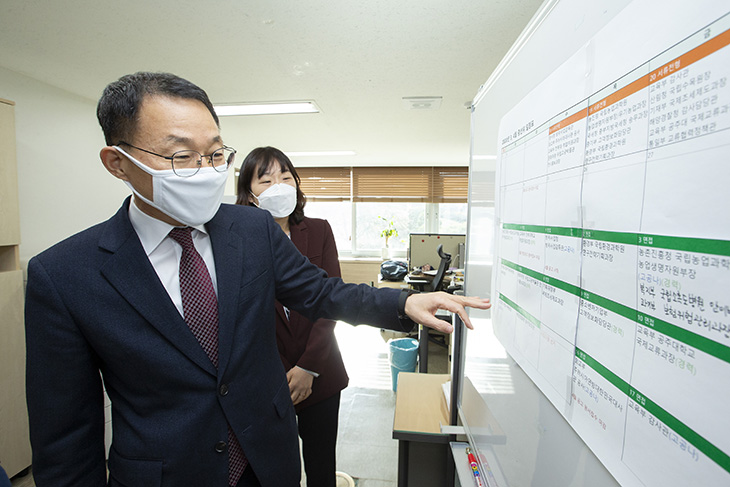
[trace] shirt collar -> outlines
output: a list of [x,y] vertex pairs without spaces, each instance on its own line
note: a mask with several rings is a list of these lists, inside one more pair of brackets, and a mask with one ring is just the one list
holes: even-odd
[[[158,247],[173,228],[174,226],[150,216],[139,209],[132,198],[129,207],[129,217],[132,225],[138,236],[145,251],[148,256]],[[196,230],[207,235],[204,224],[192,227]]]

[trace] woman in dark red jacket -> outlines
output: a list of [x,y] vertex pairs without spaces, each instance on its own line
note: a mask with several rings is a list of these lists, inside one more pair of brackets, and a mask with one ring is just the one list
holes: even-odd
[[[349,382],[334,333],[335,321],[323,319],[313,322],[276,302],[276,332],[279,352],[287,374],[292,400],[297,412],[299,435],[301,439],[308,487],[335,487],[336,447],[340,393]],[[242,164],[237,187],[237,204],[257,206],[269,211],[302,254],[332,277],[341,277],[337,250],[331,228],[326,220],[305,217],[303,210],[306,199],[299,186],[299,177],[289,158],[281,151],[272,147],[263,147],[252,150]]]

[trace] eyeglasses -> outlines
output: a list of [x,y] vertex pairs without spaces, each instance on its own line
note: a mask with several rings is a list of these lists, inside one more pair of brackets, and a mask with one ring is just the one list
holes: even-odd
[[[183,150],[173,153],[172,156],[165,156],[133,145],[121,140],[117,145],[125,145],[149,154],[169,160],[173,171],[177,176],[184,177],[189,177],[195,175],[201,169],[203,162],[203,158],[207,158],[210,165],[218,172],[225,172],[233,163],[235,158],[236,150],[230,147],[224,146],[210,154],[205,155],[193,150]],[[194,168],[194,172],[189,170]]]

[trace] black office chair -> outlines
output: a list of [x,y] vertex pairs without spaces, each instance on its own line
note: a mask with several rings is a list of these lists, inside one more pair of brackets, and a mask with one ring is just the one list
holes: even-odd
[[437,252],[440,258],[440,263],[437,272],[434,277],[427,291],[438,291],[442,286],[445,275],[451,263],[452,255],[443,251],[443,245],[440,244],[437,249]]
[[[422,327],[419,333],[419,372],[423,373],[427,373],[428,369],[428,343],[429,341],[445,348],[449,348],[444,335],[435,336],[431,336],[427,327]],[[443,245],[438,245],[437,252],[440,258],[440,262],[438,270],[429,286],[428,285],[426,291],[437,291],[441,289],[445,275],[451,263],[452,255],[443,251]],[[437,314],[436,317],[446,321],[450,321],[450,315]]]

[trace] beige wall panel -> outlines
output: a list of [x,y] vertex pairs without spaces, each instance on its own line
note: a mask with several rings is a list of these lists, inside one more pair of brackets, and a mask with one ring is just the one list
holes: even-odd
[[0,245],[16,245],[20,243],[19,207],[18,198],[15,127],[14,108],[10,102],[0,99]]
[[17,270],[20,269],[19,250],[18,245],[10,245],[8,246],[0,246],[0,272]]
[[31,465],[31,454],[25,393],[25,343],[23,309],[24,296],[23,287],[23,271],[0,272],[0,345],[0,461],[10,477]]
[[369,284],[377,284],[380,271],[381,260],[346,260],[340,259],[340,265],[343,281],[358,284],[362,283]]

